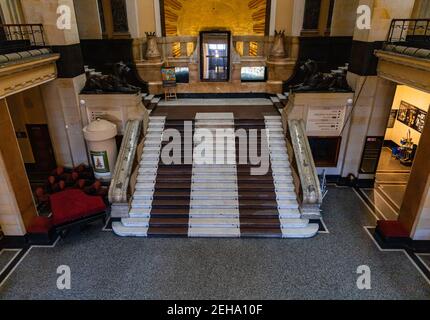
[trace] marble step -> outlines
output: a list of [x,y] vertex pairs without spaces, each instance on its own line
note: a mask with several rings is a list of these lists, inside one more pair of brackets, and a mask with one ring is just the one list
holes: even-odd
[[222,200],[237,200],[238,196],[237,192],[232,192],[228,190],[224,191],[225,190],[215,192],[201,191],[197,191],[193,190],[191,194],[191,200],[217,200],[215,199]]
[[308,225],[309,224],[309,220],[307,219],[299,219],[287,218],[282,218],[280,219],[281,229],[306,228]]
[[276,160],[271,161],[271,165],[272,169],[275,168],[290,168],[290,163],[288,161],[280,160],[274,159]]
[[281,121],[268,121],[266,123],[265,121],[265,126],[266,130],[267,128],[271,129],[275,128],[279,128],[283,130],[283,125]]
[[146,176],[148,175],[150,176],[157,175],[158,167],[156,166],[152,167],[140,167],[138,173],[140,174],[138,175],[142,175]]
[[297,196],[295,192],[287,191],[281,191],[279,192],[275,192],[277,200],[297,200]]
[[279,175],[273,176],[273,182],[275,186],[275,187],[280,186],[287,184],[293,184],[294,180],[292,176],[288,174],[289,175],[283,174],[281,175]]
[[281,200],[277,200],[278,205],[278,209],[298,209],[299,207],[297,200],[279,199]]
[[224,169],[222,168],[236,169],[238,165],[234,164],[215,164],[217,163],[211,164],[205,164],[193,163],[193,170],[196,169]]
[[234,114],[232,113],[220,113],[215,112],[211,113],[197,113],[195,118],[196,122],[201,121],[223,120],[234,120]]
[[295,238],[293,239],[302,238],[309,238],[313,237],[318,233],[319,229],[319,225],[317,224],[308,224],[306,227],[302,228],[283,228],[281,229],[283,238]]
[[238,171],[237,172],[237,168],[226,167],[224,168],[193,168],[192,173],[194,176],[201,175],[215,175],[232,174],[236,175]]
[[147,160],[159,160],[160,156],[160,154],[158,153],[145,153],[145,151],[141,158],[141,163],[146,161]]
[[235,175],[230,175],[220,174],[216,176],[199,174],[201,175],[196,175],[192,177],[192,183],[197,183],[201,182],[204,183],[209,182],[218,183],[216,182],[223,183],[236,183],[237,181],[237,176]]
[[144,218],[124,218],[121,220],[122,224],[126,227],[144,227],[149,228],[149,224],[150,218],[148,217]]
[[271,150],[272,148],[281,147],[285,147],[286,149],[286,144],[287,146],[285,139],[276,139],[278,140],[271,139],[269,142],[269,150]]
[[291,167],[272,167],[272,175],[275,176],[281,175],[284,174],[291,174]]
[[206,208],[191,208],[189,213],[191,217],[195,218],[202,217],[208,217],[206,218],[213,217],[218,217],[222,216],[233,217],[239,217],[239,211],[236,209],[226,209]]
[[264,116],[264,120],[267,121],[281,121],[282,119],[282,117],[280,116]]
[[150,154],[156,153],[160,154],[161,152],[161,145],[160,147],[152,146],[148,146],[143,149],[143,154],[147,153]]
[[237,200],[218,200],[214,199],[216,200],[191,200],[190,203],[190,208],[193,209],[238,209],[239,204]]
[[151,209],[149,208],[132,208],[129,213],[130,217],[133,218],[150,218],[151,214]]
[[154,190],[146,189],[148,190],[136,190],[133,195],[132,199],[135,200],[153,200],[154,196]]
[[157,121],[153,121],[151,122],[150,120],[148,127],[149,128],[165,127],[167,124],[163,121],[155,122]]
[[159,159],[151,159],[149,160],[145,160],[140,162],[140,168],[152,168],[158,166],[158,165],[160,161]]
[[138,190],[150,190],[154,191],[155,187],[155,181],[149,181],[147,182],[139,182],[135,185],[135,189]]
[[289,158],[287,154],[285,153],[278,153],[280,154],[274,153],[270,153],[270,158],[273,160],[278,160],[289,161]]
[[234,128],[234,121],[219,120],[215,120],[213,121],[199,121],[195,123],[195,127],[196,129],[205,128],[223,128],[225,127],[229,129],[232,128]]
[[138,182],[149,183],[155,183],[156,181],[157,175],[155,171],[154,173],[150,174],[151,173],[143,175],[138,175],[137,180]]
[[215,193],[222,192],[232,192],[237,193],[238,189],[238,188],[237,184],[226,184],[221,186],[216,184],[210,183],[199,183],[192,186],[191,187],[191,192],[207,191]]
[[166,117],[160,116],[153,116],[149,117],[149,122],[152,123],[157,123],[161,122],[165,123],[166,121]]
[[276,134],[284,134],[284,130],[283,130],[282,126],[274,125],[269,125],[271,124],[267,125],[266,126],[266,133],[269,135],[273,133]]
[[131,205],[132,209],[151,209],[152,207],[153,200],[147,199],[134,199]]
[[233,237],[240,238],[240,229],[236,227],[232,227],[230,228],[190,228],[188,233],[189,237],[197,237],[218,238],[216,237],[222,238],[226,237],[227,238],[231,238]]
[[299,209],[297,208],[293,209],[289,208],[291,209],[278,209],[279,218],[282,219],[290,219],[294,218],[298,219],[302,216]]
[[223,217],[225,218],[190,218],[189,221],[189,227],[192,228],[238,228],[240,225],[240,220],[237,218],[229,218]]
[[146,137],[152,134],[155,135],[161,135],[164,130],[164,126],[162,126],[161,124],[158,126],[151,125],[148,128]]
[[149,227],[128,227],[124,226],[121,222],[115,222],[112,224],[112,228],[115,234],[122,237],[147,237]]

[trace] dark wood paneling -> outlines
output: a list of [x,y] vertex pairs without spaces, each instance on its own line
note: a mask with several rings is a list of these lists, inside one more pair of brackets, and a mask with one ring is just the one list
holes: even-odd
[[56,46],[52,46],[53,52],[60,54],[60,58],[57,62],[58,78],[73,78],[78,76],[84,73],[84,66],[82,53],[80,44],[72,44],[74,45]]
[[125,63],[131,70],[127,77],[128,82],[133,85],[142,88],[142,92],[148,92],[147,83],[142,80],[139,76],[134,62],[133,53],[133,39],[102,39],[98,40],[81,40],[81,47],[84,64],[104,74],[111,74],[114,64],[121,61]]
[[340,66],[342,66],[351,61],[351,53],[353,40],[352,37],[327,37],[320,36],[316,37],[299,37],[299,53],[298,62],[296,66],[296,69],[291,79],[284,83],[284,90],[287,91],[289,86],[301,83],[303,82],[303,76],[299,69],[303,63],[310,59],[318,62],[319,72],[329,72],[336,69]]
[[383,42],[370,42],[356,41],[354,40],[352,44],[352,49],[351,53],[350,66],[349,70],[352,72],[361,76],[372,76],[377,75],[378,58],[374,55],[374,51],[382,48]]

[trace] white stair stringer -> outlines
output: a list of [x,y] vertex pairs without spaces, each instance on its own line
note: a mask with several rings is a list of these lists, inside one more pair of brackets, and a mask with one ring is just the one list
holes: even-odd
[[141,158],[135,193],[133,196],[129,218],[124,218],[119,222],[114,222],[112,226],[114,233],[120,236],[127,237],[147,237],[149,226],[150,215],[151,211],[159,162],[160,160],[162,138],[165,125],[166,117],[150,117],[148,130],[145,139],[143,152]]
[[286,147],[286,143],[281,116],[266,116],[265,119],[266,132],[273,177],[277,199],[281,228],[283,238],[309,238],[315,236],[318,232],[319,228],[319,224],[311,224],[308,219],[304,219],[299,209],[299,205],[297,201],[297,197],[286,197],[286,191],[290,194],[294,191],[294,181],[291,173],[290,164]]
[[[188,233],[189,237],[240,237],[239,201],[237,179],[236,152],[235,144],[234,117],[233,113],[199,113],[196,115],[195,128],[195,137],[210,132],[214,135],[214,142],[216,139],[216,129],[227,129],[226,136],[227,144],[221,148],[215,145],[211,146],[213,154],[214,163],[199,163],[202,161],[197,160],[198,154],[194,154],[192,178]],[[217,154],[219,159],[222,158],[230,160],[223,163],[217,163]],[[199,144],[198,140],[194,138],[194,152]]]

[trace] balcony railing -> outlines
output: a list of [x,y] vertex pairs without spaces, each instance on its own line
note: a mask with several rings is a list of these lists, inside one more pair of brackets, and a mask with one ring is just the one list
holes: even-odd
[[[174,37],[162,37],[157,39],[160,51],[164,60],[174,63],[188,62],[194,58],[195,52],[198,47],[198,37],[194,36],[178,36]],[[271,47],[273,43],[273,37],[263,36],[233,36],[232,42],[235,50],[242,61],[255,61],[264,60],[269,55]],[[140,46],[140,51],[137,56],[145,58],[145,46]]]
[[46,47],[45,37],[44,33],[44,29],[42,24],[0,24],[0,41],[2,44],[0,48],[0,54],[13,53],[11,52],[23,51],[38,48]]
[[430,19],[394,19],[391,23],[389,34],[387,40],[387,45],[399,45],[407,47],[430,49]]

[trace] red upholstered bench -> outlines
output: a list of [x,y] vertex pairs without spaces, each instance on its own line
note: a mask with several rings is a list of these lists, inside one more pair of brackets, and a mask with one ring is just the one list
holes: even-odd
[[54,194],[50,196],[50,200],[52,213],[52,218],[40,217],[35,217],[28,229],[28,233],[35,234],[49,233],[52,228],[56,228],[57,230],[66,229],[72,225],[87,222],[92,217],[103,217],[106,210],[106,206],[103,200],[100,196],[89,196],[82,191],[77,189],[72,189]]
[[377,222],[377,230],[381,235],[385,239],[394,239],[409,238],[410,234],[399,221],[389,221],[381,220]]

